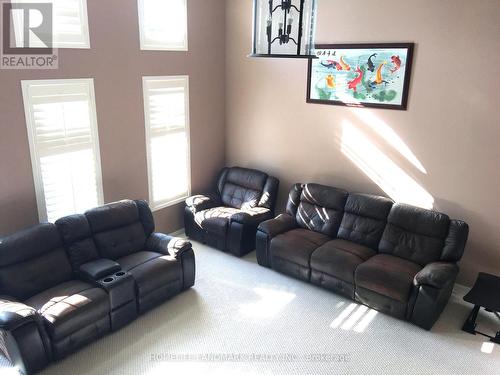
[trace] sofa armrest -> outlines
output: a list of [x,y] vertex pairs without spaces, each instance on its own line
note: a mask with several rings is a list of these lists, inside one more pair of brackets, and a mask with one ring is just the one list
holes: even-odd
[[231,216],[231,221],[234,221],[244,225],[248,225],[257,226],[262,222],[270,219],[273,215],[271,210],[267,208],[261,207],[254,207],[256,208],[246,209],[240,212]]
[[469,232],[469,228],[468,224],[463,221],[459,220],[451,220],[448,235],[445,241],[445,245],[441,257],[441,261],[450,262],[458,262],[462,258],[465,248],[468,237]]
[[296,228],[297,226],[295,218],[290,215],[286,214],[281,214],[275,218],[264,222],[259,225],[258,230],[266,234],[270,239],[280,234]]
[[166,255],[170,255],[177,258],[183,253],[191,249],[192,247],[191,243],[184,239],[177,237],[173,237],[165,234],[159,233],[153,233],[148,239],[146,243],[146,250],[160,253]]
[[86,263],[80,266],[79,271],[80,275],[87,279],[94,280],[98,280],[106,276],[121,270],[121,266],[116,262],[112,260],[103,258],[104,259],[100,259]]
[[206,195],[195,195],[190,197],[185,200],[186,205],[195,213],[208,209],[216,207],[220,205],[219,200],[213,195],[208,194]]
[[455,263],[443,262],[434,262],[436,263],[431,263],[425,266],[421,271],[417,273],[414,279],[414,284],[418,287],[424,285],[430,286],[438,289],[442,289],[454,283],[459,271],[459,267]]
[[3,329],[7,331],[12,331],[26,323],[31,322],[36,320],[36,310],[29,306],[19,302],[16,302],[8,297],[0,297],[0,329]]

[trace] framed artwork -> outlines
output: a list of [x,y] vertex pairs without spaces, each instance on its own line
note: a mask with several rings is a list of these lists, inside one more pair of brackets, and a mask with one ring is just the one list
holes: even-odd
[[315,54],[317,58],[309,59],[308,74],[307,102],[312,103],[361,107],[371,107],[406,110],[411,72],[414,43],[384,43],[382,44],[334,44],[316,45]]

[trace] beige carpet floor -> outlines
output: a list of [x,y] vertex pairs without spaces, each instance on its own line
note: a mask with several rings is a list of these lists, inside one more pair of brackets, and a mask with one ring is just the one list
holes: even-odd
[[[383,315],[335,294],[259,266],[256,262],[254,253],[239,259],[198,243],[192,243],[196,253],[197,276],[195,286],[141,317],[123,329],[104,338],[46,369],[42,375],[103,374],[127,375],[132,374],[156,375],[165,374],[327,374],[332,375],[355,374],[416,374],[421,375],[500,374],[500,345],[490,345],[485,338],[464,333],[460,328],[470,309],[457,292],[432,331],[428,332],[408,323]],[[486,330],[500,329],[500,321],[490,314],[483,314],[481,319]]]

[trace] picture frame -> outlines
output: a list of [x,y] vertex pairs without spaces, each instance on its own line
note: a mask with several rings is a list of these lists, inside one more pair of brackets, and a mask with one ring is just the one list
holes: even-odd
[[307,93],[307,103],[348,106],[355,107],[367,107],[403,110],[407,109],[410,82],[413,59],[414,43],[365,43],[361,44],[320,44],[315,46],[315,59],[309,59],[308,66]]

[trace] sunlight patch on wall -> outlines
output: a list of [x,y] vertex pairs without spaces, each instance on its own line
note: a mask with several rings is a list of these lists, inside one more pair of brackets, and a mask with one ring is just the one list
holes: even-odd
[[365,110],[351,110],[356,116],[385,140],[389,144],[404,157],[422,173],[427,174],[426,170],[422,164],[408,146],[386,122],[372,112]]
[[393,161],[374,145],[362,132],[357,129],[348,121],[344,121],[341,143],[341,151],[345,155],[389,196],[395,201],[409,204],[428,209],[434,208],[434,198],[419,184]]

